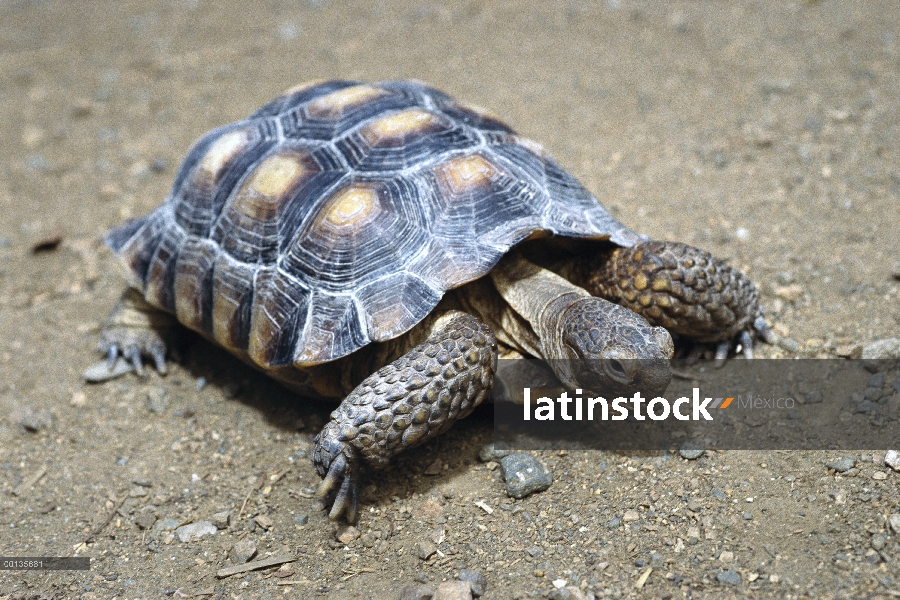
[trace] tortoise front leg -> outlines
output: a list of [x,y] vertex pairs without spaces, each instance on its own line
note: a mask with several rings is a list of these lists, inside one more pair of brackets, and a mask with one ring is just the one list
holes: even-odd
[[618,248],[600,254],[578,266],[573,274],[590,293],[617,303],[638,313],[651,323],[698,342],[717,343],[716,360],[725,360],[732,343],[739,343],[748,359],[753,356],[753,338],[758,337],[769,344],[775,339],[766,322],[757,290],[753,283],[740,272],[712,256],[709,252],[677,242],[650,241],[628,248]]
[[142,355],[153,359],[156,369],[161,373],[166,373],[165,357],[166,353],[165,332],[174,325],[174,317],[151,305],[145,300],[139,291],[133,288],[128,288],[102,325],[98,348],[108,357],[110,369],[119,355],[132,363],[139,376],[144,374]]
[[498,348],[493,334],[488,326],[467,313],[451,311],[436,320],[426,341],[371,375],[352,391],[331,416],[331,420],[316,438],[312,457],[318,474],[324,479],[319,489],[319,496],[325,498],[334,493],[334,499],[329,518],[336,521],[343,513],[351,523],[357,518],[360,471],[363,467],[382,468],[395,455],[446,431],[455,421],[466,416],[490,394],[496,369]]

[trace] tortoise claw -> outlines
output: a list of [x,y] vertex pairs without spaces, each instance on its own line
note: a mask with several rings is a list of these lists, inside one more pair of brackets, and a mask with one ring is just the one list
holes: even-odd
[[745,330],[738,335],[738,341],[742,348],[742,353],[746,359],[753,359],[754,357],[753,337],[749,331]]
[[350,463],[343,454],[338,454],[332,462],[326,475],[319,487],[317,495],[327,502],[328,497],[337,489],[328,518],[336,522],[344,514],[348,522],[354,522],[358,515],[358,491],[359,487],[358,478]]

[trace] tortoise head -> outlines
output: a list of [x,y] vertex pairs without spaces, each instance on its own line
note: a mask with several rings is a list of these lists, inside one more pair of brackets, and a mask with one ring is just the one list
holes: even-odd
[[638,391],[650,397],[663,394],[671,379],[670,360],[674,351],[672,338],[664,328],[651,326],[643,317],[628,309],[596,297],[581,297],[560,312],[556,334],[544,339],[545,353],[560,380],[569,389],[579,388],[608,397],[627,396]]

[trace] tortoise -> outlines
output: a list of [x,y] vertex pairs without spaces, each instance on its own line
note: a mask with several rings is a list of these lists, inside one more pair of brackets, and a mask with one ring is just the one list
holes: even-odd
[[333,501],[329,517],[356,520],[360,474],[366,467],[381,468],[397,453],[442,433],[490,395],[500,351],[553,360],[557,377],[569,388],[663,391],[671,379],[672,335],[718,344],[716,355],[723,359],[736,342],[751,357],[754,338],[771,339],[755,286],[745,276],[702,250],[674,242],[653,241],[625,227],[539,145],[521,137],[497,117],[416,81],[369,83],[336,80],[311,82],[294,87],[241,121],[212,130],[197,141],[180,167],[166,202],[150,214],[110,230],[104,240],[124,265],[131,286],[104,324],[99,347],[113,362],[121,354],[142,374],[142,354],[165,372],[167,314],[303,395],[344,399],[314,442],[312,458],[322,482],[319,496]]

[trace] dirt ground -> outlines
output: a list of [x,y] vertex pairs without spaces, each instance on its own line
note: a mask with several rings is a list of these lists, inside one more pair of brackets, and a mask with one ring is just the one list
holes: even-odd
[[[655,238],[686,241],[727,259],[755,280],[776,331],[797,346],[762,348],[763,356],[833,357],[900,330],[900,180],[900,14],[895,1],[584,2],[497,0],[455,2],[120,0],[0,0],[0,492],[0,556],[90,556],[91,571],[0,571],[0,598],[398,598],[404,585],[436,586],[467,568],[487,578],[486,598],[578,597],[567,585],[598,597],[900,597],[900,549],[886,516],[900,511],[900,475],[880,464],[886,451],[721,451],[688,462],[676,453],[535,452],[556,480],[550,489],[519,501],[507,497],[497,464],[478,461],[478,449],[491,438],[490,411],[481,411],[449,434],[398,458],[388,470],[367,480],[357,532],[329,523],[312,492],[319,480],[305,455],[331,407],[297,398],[203,341],[187,336],[167,377],[130,375],[97,386],[84,383],[81,372],[96,360],[97,328],[124,286],[100,238],[107,228],[159,205],[187,148],[202,132],[240,118],[293,84],[315,78],[420,79],[501,115],[520,133],[541,142],[626,224]],[[287,565],[217,578],[236,542],[255,543],[257,558],[290,556]],[[174,529],[200,520],[217,522],[218,532],[183,543]],[[844,455],[857,465],[841,475],[824,465]],[[437,550],[426,561],[418,556],[429,543]]]

